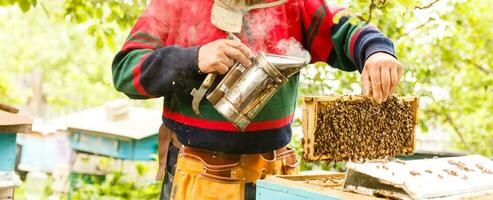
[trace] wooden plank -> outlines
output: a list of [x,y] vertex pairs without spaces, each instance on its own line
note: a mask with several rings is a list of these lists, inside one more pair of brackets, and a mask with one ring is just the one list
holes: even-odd
[[29,117],[24,115],[5,112],[0,111],[0,127],[8,125],[15,125],[32,124],[33,120]]
[[32,125],[26,125],[22,124],[24,125],[12,125],[2,126],[0,129],[1,129],[0,134],[11,134],[24,133],[22,134],[30,133],[32,129]]
[[14,187],[9,187],[5,188],[0,188],[0,200],[10,200],[14,199]]
[[309,145],[314,140],[314,132],[316,124],[315,110],[317,109],[315,107],[317,103],[314,98],[308,97],[304,97],[303,105],[302,110],[303,110],[302,115],[302,127],[304,135],[304,137],[302,141],[304,143],[308,143],[308,145],[303,144],[302,144],[305,155],[306,153],[309,157],[313,157],[313,147],[311,150],[312,145]]
[[285,179],[293,181],[301,181],[318,179],[326,178],[343,179],[344,179],[345,175],[344,173],[335,173],[333,174],[323,174],[305,175],[278,175],[274,177],[278,178]]
[[30,133],[31,131],[32,120],[30,117],[18,114],[16,114],[0,111],[0,134],[5,133]]
[[[304,136],[302,142],[304,152],[303,153],[303,157],[305,160],[309,160],[313,161],[318,160],[324,160],[329,159],[332,157],[328,155],[315,155],[315,133],[319,124],[317,124],[318,111],[325,105],[334,103],[336,101],[341,101],[346,102],[367,99],[369,98],[364,96],[359,95],[353,96],[349,96],[329,95],[327,96],[306,96],[302,97],[303,101],[302,111],[302,124]],[[399,97],[399,101],[400,100],[411,104],[412,112],[412,116],[415,124],[419,123],[418,122],[418,114],[419,98],[411,96],[407,96],[403,97]],[[403,152],[407,152],[412,153],[416,147],[414,132],[413,133],[412,140],[413,144],[409,146],[403,147]]]

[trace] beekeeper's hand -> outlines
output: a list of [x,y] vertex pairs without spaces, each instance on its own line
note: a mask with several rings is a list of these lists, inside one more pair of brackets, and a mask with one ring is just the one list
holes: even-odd
[[379,103],[386,101],[393,93],[395,89],[399,83],[401,79],[403,71],[401,63],[394,57],[386,53],[379,52],[372,55],[366,60],[362,74],[362,78],[364,94],[370,96],[370,95]]
[[234,63],[234,61],[238,61],[241,64],[246,67],[250,67],[252,63],[250,59],[253,57],[253,53],[247,46],[240,42],[226,39],[221,39],[211,42],[200,47],[198,54],[198,65],[199,69],[202,73],[206,73],[217,72],[220,74],[225,74]]

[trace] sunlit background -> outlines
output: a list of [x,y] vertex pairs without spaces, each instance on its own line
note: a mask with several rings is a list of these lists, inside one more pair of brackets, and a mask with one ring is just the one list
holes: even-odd
[[[142,161],[126,164],[110,158],[79,158],[85,160],[96,159],[97,170],[88,173],[96,176],[83,176],[79,173],[70,172],[74,159],[67,131],[60,131],[72,115],[82,112],[94,111],[95,115],[106,115],[105,109],[113,99],[127,99],[123,94],[117,92],[112,85],[111,64],[113,57],[122,44],[135,20],[146,4],[146,0],[12,0],[0,2],[0,102],[20,108],[21,112],[36,118],[35,125],[36,134],[22,136],[18,143],[22,149],[17,170],[24,180],[24,184],[16,191],[16,199],[61,199],[71,193],[73,199],[105,198],[114,199],[155,199],[159,192],[159,183],[153,181],[155,163],[152,156]],[[400,96],[416,95],[420,97],[419,120],[416,151],[430,154],[447,155],[480,154],[491,157],[493,153],[493,51],[493,1],[483,0],[328,0],[328,2],[348,6],[354,19],[369,20],[394,41],[398,58],[406,66],[403,80],[396,92]],[[358,72],[347,73],[336,70],[323,63],[317,63],[302,70],[300,95],[361,94],[360,77]],[[162,99],[141,101],[128,101],[130,107],[144,108],[159,114],[162,104]],[[302,163],[302,170],[318,170],[323,169],[344,170],[344,163]],[[301,111],[299,107],[294,124],[295,136],[292,145],[300,149],[299,138],[302,134],[300,126]],[[101,110],[93,111],[96,106]],[[35,151],[40,147],[44,151]],[[120,105],[122,101],[113,104]]]

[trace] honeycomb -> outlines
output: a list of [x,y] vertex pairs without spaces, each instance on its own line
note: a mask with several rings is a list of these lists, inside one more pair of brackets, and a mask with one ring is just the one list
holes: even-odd
[[412,154],[414,150],[415,131],[416,121],[412,102],[402,100],[396,97],[391,97],[386,102],[379,104],[368,97],[364,97],[348,100],[343,98],[339,98],[332,101],[323,101],[318,103],[316,114],[316,125],[314,133],[314,141],[303,141],[304,145],[309,145],[313,148],[306,147],[303,156],[304,160],[311,160],[308,155],[313,150],[313,158],[322,158],[318,160],[333,161],[361,161],[375,159],[389,158],[401,155],[407,155]]

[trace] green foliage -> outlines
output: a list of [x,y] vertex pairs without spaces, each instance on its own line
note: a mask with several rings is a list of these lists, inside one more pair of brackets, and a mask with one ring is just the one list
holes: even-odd
[[136,181],[127,177],[123,174],[118,172],[107,174],[103,180],[95,177],[90,181],[85,181],[80,178],[76,185],[76,189],[71,193],[71,199],[75,200],[98,199],[114,200],[125,199],[132,199],[147,200],[158,199],[161,187],[161,183],[157,182]]
[[[405,72],[403,80],[396,92],[400,95],[417,95],[421,97],[420,112],[420,126],[422,131],[427,132],[430,128],[438,127],[445,128],[457,142],[457,147],[473,153],[480,153],[489,156],[493,156],[493,118],[490,113],[493,109],[493,90],[491,86],[493,79],[493,57],[492,53],[493,27],[492,17],[493,1],[471,0],[456,0],[448,1],[426,0],[360,0],[358,1],[338,1],[349,6],[351,17],[366,21],[371,19],[374,24],[394,41],[399,59],[405,66]],[[360,76],[349,73],[329,72],[334,75],[327,75],[328,68],[318,64],[316,74],[302,78],[305,84],[301,89],[302,94],[350,93],[355,94],[360,93],[360,87],[345,83],[356,83]],[[331,86],[324,86],[324,83]]]
[[33,7],[37,5],[37,0],[0,0],[0,6],[8,6],[17,5],[23,12],[27,12],[28,11]]
[[[15,195],[14,195],[16,200],[30,200],[29,192],[29,187],[28,189],[25,183],[23,184],[22,184],[18,187],[16,187],[15,191]],[[42,195],[41,193],[40,200],[47,200],[54,192],[52,187],[49,187],[54,184],[54,181],[52,176],[47,176],[46,185],[46,186]],[[62,197],[61,199],[66,199]]]
[[[301,159],[300,164],[300,170],[303,171],[313,170],[318,168],[322,170],[328,170],[342,172],[346,170],[345,167],[345,163],[343,162],[326,162],[322,161],[314,163],[315,162],[307,162]],[[301,158],[303,149],[301,142],[297,137],[293,137],[292,140],[289,145],[290,147],[295,149],[297,154],[299,158]]]
[[64,15],[69,18],[70,21],[77,24],[84,23],[89,24],[87,31],[89,35],[93,36],[96,40],[95,44],[98,49],[100,49],[107,45],[113,48],[115,47],[114,37],[119,29],[117,28],[127,28],[132,26],[135,21],[147,4],[147,0],[133,0],[129,1],[115,0],[65,0]]
[[27,0],[0,0],[0,6],[11,6],[16,5],[24,12],[26,12],[40,4],[42,8],[48,15],[53,15],[59,19],[67,19],[75,24],[85,24],[85,28],[88,34],[93,37],[96,48],[101,49],[106,46],[108,46],[113,49],[116,47],[115,37],[118,36],[119,28],[128,28],[132,26],[135,21],[147,4],[149,0],[132,0],[128,1],[122,0],[63,0],[64,7],[62,12],[54,13],[51,9],[47,9],[45,4],[53,4],[49,1]]
[[[114,90],[111,79],[111,61],[117,49],[106,48],[97,50],[94,48],[95,38],[86,36],[84,25],[71,24],[55,17],[64,12],[61,1],[52,1],[44,4],[50,11],[50,15],[46,14],[43,9],[37,8],[25,13],[19,12],[16,8],[5,9],[0,15],[0,42],[5,45],[0,45],[0,64],[2,71],[0,78],[0,97],[2,102],[14,105],[25,105],[32,95],[32,90],[21,86],[31,84],[32,76],[35,72],[40,72],[43,83],[44,96],[52,111],[64,113],[89,106],[99,105],[110,99],[124,96]],[[119,34],[113,38],[123,41],[125,34]]]
[[[343,13],[352,17],[351,21],[363,20],[372,22],[394,41],[399,59],[406,67],[402,82],[397,90],[397,95],[417,95],[421,97],[420,124],[421,130],[426,131],[436,127],[446,128],[457,142],[457,147],[472,152],[493,156],[493,118],[490,113],[493,109],[493,90],[491,86],[493,82],[493,49],[493,20],[493,1],[475,0],[337,0],[333,2],[348,6],[350,12]],[[13,74],[29,73],[34,68],[43,68],[45,78],[49,80],[47,86],[52,93],[48,97],[50,103],[60,107],[76,107],[80,105],[92,105],[110,97],[117,96],[112,90],[108,73],[111,55],[115,51],[113,43],[120,44],[123,39],[120,28],[129,29],[148,1],[136,0],[131,1],[115,0],[64,0],[62,9],[52,9],[51,1],[17,0],[2,0],[0,6],[16,5],[24,11],[30,10],[26,16],[16,13],[6,17],[5,12],[1,14],[3,18],[0,23],[2,38],[2,51],[0,66],[8,66],[8,74],[0,76],[0,97],[7,97],[7,101],[18,103],[30,94],[15,91]],[[347,73],[333,70],[325,64],[316,64],[309,70],[305,70],[302,79],[301,94],[359,94],[361,90],[358,73]],[[55,24],[42,22],[49,15]],[[51,9],[43,9],[45,15],[37,7],[45,5]],[[90,44],[95,44],[101,49],[98,53]],[[63,23],[66,19],[78,25],[71,25]],[[91,37],[84,36],[81,30],[87,31]],[[79,91],[78,95],[73,95],[70,91]],[[106,45],[112,50],[105,50]],[[338,21],[339,16],[333,21]],[[28,26],[30,31],[25,31]]]

